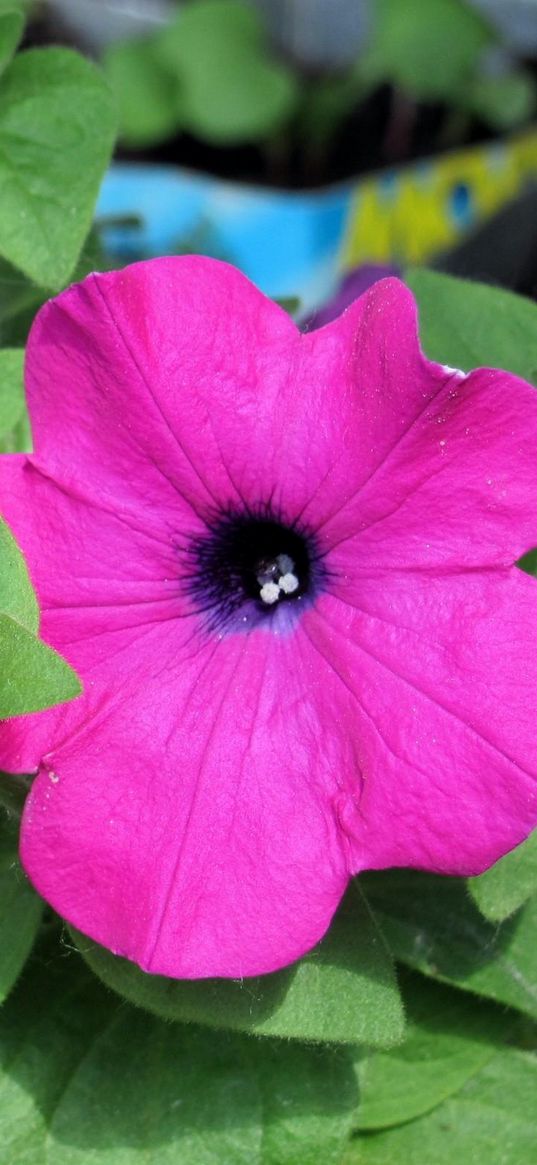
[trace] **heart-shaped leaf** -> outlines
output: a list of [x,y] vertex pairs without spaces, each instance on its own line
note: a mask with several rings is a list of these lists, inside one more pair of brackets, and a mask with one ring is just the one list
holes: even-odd
[[537,950],[535,939],[537,928],[537,896],[532,898],[521,911],[497,926],[483,918],[469,895],[465,881],[460,879],[421,874],[415,871],[396,870],[364,874],[359,881],[395,958],[431,976],[453,984],[467,991],[490,998],[518,1009],[537,1019]]
[[431,1110],[456,1091],[497,1053],[514,1024],[513,1013],[474,999],[464,993],[427,980],[423,977],[406,973],[402,977],[403,996],[408,1022],[406,1038],[402,1044],[391,1050],[357,1058],[356,1064],[360,1090],[360,1099],[354,1126],[363,1130],[376,1130],[409,1121]]
[[410,3],[406,0],[377,0],[372,17],[373,28],[370,43],[361,64],[362,72],[368,80],[385,81],[400,87],[410,95],[422,100],[452,99],[456,102],[459,90],[474,73],[482,50],[495,39],[485,20],[463,0],[427,0],[426,4]]
[[0,1014],[0,1121],[2,1148],[10,1165],[84,1165],[93,1160],[101,1165],[180,1165],[339,1165],[357,1102],[356,1082],[349,1050],[253,1039],[180,1024],[170,1024],[133,1008],[105,990],[79,959],[53,942],[54,934],[40,942],[17,987]]
[[175,20],[155,41],[156,53],[177,82],[177,114],[185,128],[203,139],[222,145],[262,139],[277,132],[294,112],[298,95],[297,84],[290,70],[271,56],[260,15],[239,0],[200,0],[194,4],[181,8]]
[[511,1048],[505,1048],[468,1081],[460,1092],[439,1106],[427,1116],[384,1132],[357,1137],[343,1158],[342,1165],[477,1165],[524,1165],[533,1161],[535,1154],[535,1095],[537,1084],[537,1056]]
[[0,217],[0,253],[39,285],[55,290],[61,288],[71,275],[90,225],[100,182],[111,154],[115,130],[115,115],[112,98],[104,79],[90,62],[68,49],[51,48],[20,53],[0,78],[0,184],[2,195],[2,213]]
[[469,879],[469,888],[474,900],[485,917],[494,922],[501,921],[513,914],[530,896],[537,893],[537,829],[524,843],[508,854],[482,875]]
[[107,48],[103,59],[103,68],[118,101],[121,139],[127,147],[136,148],[158,144],[170,137],[179,126],[176,86],[170,74],[155,52],[152,38],[114,43]]
[[228,980],[178,981],[144,973],[127,960],[116,957],[81,935],[75,934],[75,940],[84,958],[105,983],[129,1000],[167,1019],[193,1021],[217,1027],[303,1040],[365,1043],[380,1046],[389,1046],[401,1040],[404,1028],[403,1011],[389,955],[362,899],[351,893],[343,904],[326,937],[311,953],[296,964],[279,972],[237,982]]
[[405,273],[405,281],[416,296],[420,318],[420,333],[424,349],[429,358],[465,371],[484,366],[507,369],[531,382],[537,382],[537,303],[501,289],[467,281],[430,271],[411,270]]

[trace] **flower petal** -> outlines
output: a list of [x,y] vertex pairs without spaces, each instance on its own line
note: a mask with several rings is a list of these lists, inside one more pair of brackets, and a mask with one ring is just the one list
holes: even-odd
[[480,369],[467,376],[451,377],[396,444],[376,473],[340,513],[324,525],[323,540],[332,547],[331,560],[342,578],[355,563],[365,574],[391,568],[436,569],[513,564],[522,554],[537,545],[537,465],[533,417],[537,403],[536,390],[516,376],[495,370]]
[[500,571],[472,572],[442,577],[396,572],[377,581],[355,607],[327,595],[307,619],[307,633],[319,653],[336,667],[343,688],[354,693],[356,704],[356,733],[361,741],[363,789],[359,804],[348,803],[346,827],[353,840],[353,869],[411,866],[449,874],[471,875],[480,872],[528,835],[537,820],[535,697],[537,686],[537,583],[516,568]]
[[324,546],[328,547],[348,531],[347,512],[353,501],[376,476],[395,448],[405,437],[444,386],[452,380],[452,372],[426,359],[419,346],[416,304],[410,291],[396,278],[387,278],[378,282],[337,319],[327,326],[304,337],[303,360],[310,367],[314,393],[303,402],[302,425],[306,416],[308,444],[306,465],[310,484],[310,499],[303,511],[303,520],[321,528]]
[[0,510],[23,550],[41,606],[40,635],[66,658],[83,679],[84,694],[69,704],[39,714],[10,720],[0,726],[0,765],[9,771],[32,772],[45,752],[88,720],[94,705],[118,690],[124,676],[120,653],[152,625],[187,618],[189,613],[177,579],[177,542],[188,525],[179,505],[176,525],[170,530],[166,524],[172,513],[151,515],[151,521],[136,512],[109,509],[85,496],[83,485],[66,487],[57,484],[28,457],[6,455],[0,458]]
[[241,486],[233,481],[232,464],[237,450],[246,450],[255,431],[254,455],[261,451],[262,461],[256,468],[256,486],[267,465],[266,424],[288,374],[293,351],[299,348],[300,334],[286,313],[257,290],[244,276],[227,264],[194,256],[158,259],[136,264],[119,271],[92,275],[48,303],[38,315],[30,336],[26,372],[28,396],[36,458],[61,480],[83,479],[87,490],[149,510],[166,500],[173,507],[178,494],[199,512],[238,498]]
[[[324,330],[302,337],[284,313],[225,264],[193,257],[158,260],[89,279],[43,309],[34,327],[27,359],[36,454],[0,463],[2,507],[25,551],[43,609],[43,634],[81,673],[86,693],[68,710],[25,719],[40,769],[24,814],[23,861],[38,889],[73,925],[149,970],[175,976],[251,975],[275,969],[299,957],[323,935],[351,871],[400,863],[473,874],[525,836],[537,816],[530,698],[537,678],[527,644],[534,624],[534,584],[512,569],[497,569],[528,547],[532,527],[527,518],[534,479],[524,416],[532,390],[504,374],[477,373],[466,379],[426,360],[419,349],[412,295],[395,280],[383,281]],[[328,589],[285,636],[263,629],[221,637],[205,633],[180,585],[179,541],[203,531],[210,516],[240,502],[247,513],[270,501],[278,515],[315,531],[327,555],[325,581]],[[2,727],[9,767],[22,763],[20,724]],[[512,393],[500,427],[495,414],[506,386]],[[476,552],[467,548],[476,523]]]
[[27,362],[28,394],[37,460],[62,481],[84,480],[86,488],[126,506],[174,505],[175,493],[200,514],[238,502],[253,506],[269,500],[292,519],[300,514],[315,527],[353,495],[446,379],[446,371],[424,359],[418,345],[415,306],[410,292],[396,278],[381,281],[331,325],[302,336],[287,315],[230,265],[195,256],[138,263],[121,271],[92,276],[53,300],[39,313],[30,338]]
[[139,963],[144,969],[176,977],[241,976],[269,972],[298,958],[323,936],[348,880],[346,843],[338,824],[339,775],[348,745],[326,716],[326,736],[319,736],[319,715],[312,696],[313,653],[303,655],[304,670],[297,669],[294,636],[281,641],[264,631],[215,641],[169,642],[169,633],[153,627],[136,676],[128,672],[120,701],[98,713],[90,728],[45,757],[28,802],[23,823],[22,859],[35,886],[60,914],[97,941]]

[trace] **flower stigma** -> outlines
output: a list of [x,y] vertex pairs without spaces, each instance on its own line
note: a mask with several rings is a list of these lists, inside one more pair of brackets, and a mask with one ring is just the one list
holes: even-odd
[[[184,576],[187,588],[198,609],[205,613],[210,629],[243,630],[268,622],[279,628],[291,625],[298,610],[316,594],[323,572],[312,534],[293,523],[286,523],[266,505],[258,511],[232,510],[219,514],[207,524],[207,531],[194,539],[188,548],[188,566]],[[275,615],[285,606],[286,615]]]

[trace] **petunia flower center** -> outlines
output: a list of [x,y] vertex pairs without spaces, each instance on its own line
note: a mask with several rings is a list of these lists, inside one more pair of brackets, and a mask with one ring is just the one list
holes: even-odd
[[[220,515],[209,524],[206,535],[198,536],[188,549],[189,567],[186,577],[186,585],[199,610],[204,612],[211,627],[237,629],[255,626],[268,619],[279,627],[290,624],[303,605],[313,598],[318,588],[322,572],[311,534],[264,511],[260,514],[249,512],[228,512]],[[286,615],[276,615],[283,607]]]
[[296,594],[300,587],[300,581],[295,572],[295,564],[292,558],[287,554],[280,554],[274,559],[261,562],[256,577],[260,587],[259,595],[263,603],[272,605],[282,599]]

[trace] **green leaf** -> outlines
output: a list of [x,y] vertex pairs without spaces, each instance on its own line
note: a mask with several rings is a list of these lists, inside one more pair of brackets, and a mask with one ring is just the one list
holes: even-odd
[[0,614],[8,615],[30,632],[37,633],[39,621],[39,614],[37,602],[29,577],[25,561],[6,523],[0,517]]
[[427,4],[398,0],[376,0],[370,45],[361,62],[361,69],[365,79],[390,82],[420,100],[449,100],[456,102],[459,91],[476,70],[481,51],[492,41],[492,35],[487,24],[480,15],[462,0],[427,0]]
[[16,50],[23,33],[25,21],[23,13],[19,11],[13,5],[13,10],[8,10],[0,13],[0,74],[12,58]]
[[95,1043],[70,1081],[50,1126],[46,1160],[51,1165],[84,1165],[89,1150],[97,1152],[100,1165],[134,1164],[154,1159],[161,1165],[177,1165],[178,1160],[198,1165],[220,1162],[226,1165],[305,1165],[323,1160],[323,1165],[339,1164],[350,1123],[349,1116],[354,1091],[350,1064],[310,1049],[250,1044],[229,1036],[212,1037],[196,1028],[169,1025],[127,1008],[120,1012]]
[[80,694],[81,686],[75,673],[63,658],[19,623],[6,614],[0,614],[0,720],[40,710],[71,699]]
[[25,801],[31,786],[32,779],[29,775],[15,774],[10,774],[0,771],[0,804],[7,812],[9,819],[17,821],[21,816]]
[[474,1077],[468,1081],[458,1095],[443,1103],[427,1116],[389,1131],[366,1136],[358,1136],[343,1158],[343,1165],[455,1165],[527,1165],[535,1159],[535,1099],[537,1084],[537,1057],[512,1048],[505,1048]]
[[129,147],[138,148],[163,142],[179,128],[176,86],[164,65],[158,59],[155,53],[152,39],[114,43],[107,48],[102,62],[105,73],[118,100],[121,140]]
[[115,120],[112,97],[102,76],[90,62],[67,49],[49,48],[19,54],[0,79],[0,181],[2,189],[2,214],[0,220],[0,254],[39,285],[56,290],[66,283],[73,270],[90,225],[100,182],[110,156],[114,138]]
[[73,1073],[51,1122],[44,1160],[49,1165],[83,1165],[94,1153],[101,1165],[135,1165],[153,1160],[162,1165],[175,1165],[181,1160],[190,1165],[208,1165],[213,1161],[234,1165],[250,1165],[261,1158],[261,1105],[256,1081],[235,1042],[224,1039],[208,1042],[199,1031],[169,1026],[128,1007],[120,1010],[86,1053],[78,1070]]
[[24,353],[23,349],[1,349],[0,354],[0,452],[7,451],[7,447],[14,438],[14,434],[18,426],[25,417],[26,411],[23,384],[23,373]]
[[47,293],[32,283],[19,271],[0,257],[0,343],[7,347],[23,347],[26,343],[29,330],[38,309],[45,301]]
[[537,829],[526,841],[504,857],[482,875],[469,879],[469,888],[474,900],[485,917],[493,921],[503,921],[522,905],[532,894],[537,893]]
[[521,69],[502,76],[476,77],[462,93],[460,103],[481,118],[493,128],[501,132],[511,129],[529,120],[535,111],[537,96],[536,84],[532,74]]
[[4,812],[0,819],[0,1003],[7,997],[25,964],[36,936],[42,918],[43,904],[31,887],[18,862],[18,837],[16,828],[7,820]]
[[2,1151],[9,1165],[44,1165],[47,1126],[64,1091],[82,1059],[105,1024],[110,1022],[116,1011],[113,999],[89,973],[85,974],[76,957],[64,950],[59,958],[57,936],[52,934],[38,945],[14,990],[0,1012],[0,1126],[2,1137]]
[[0,0],[0,11],[3,15],[5,12],[13,13],[14,11],[21,12],[27,16],[36,6],[39,2],[39,0]]
[[101,1165],[135,1165],[154,1161],[160,1165],[316,1165],[339,1165],[357,1099],[351,1059],[346,1050],[310,1048],[278,1041],[259,1041],[166,1023],[118,1001],[87,972],[81,960],[53,948],[52,935],[42,941],[0,1016],[0,1124],[3,1150],[10,1165],[83,1165],[94,1160]]
[[6,524],[0,520],[0,719],[39,710],[70,699],[79,694],[82,689],[77,676],[61,656],[36,637],[39,620],[38,606],[23,557]]
[[507,1004],[537,1019],[537,897],[533,898],[518,914],[495,926],[483,918],[470,898],[464,880],[397,870],[361,875],[360,882],[395,958],[428,975],[453,984],[465,990]]
[[461,1088],[464,1083],[495,1055],[513,1026],[513,1014],[417,976],[407,974],[402,978],[403,996],[406,1007],[408,1024],[406,1039],[398,1048],[366,1057],[358,1057],[356,1063],[360,1092],[360,1101],[356,1116],[356,1129],[373,1130],[409,1121],[429,1111]]
[[[0,343],[6,347],[24,347],[37,312],[49,297],[46,291],[35,284],[5,260],[0,258]],[[97,225],[89,231],[72,277],[73,282],[81,281],[92,271],[104,271],[120,265],[118,258],[111,259],[105,252],[101,244]],[[0,451],[31,451],[31,437],[28,419],[25,412],[23,419],[17,426],[13,434],[0,444]]]
[[295,317],[299,312],[301,308],[301,301],[299,297],[295,296],[289,296],[285,297],[281,297],[275,298],[274,302],[276,303],[292,317]]
[[222,145],[261,140],[277,133],[290,119],[296,107],[298,96],[297,82],[290,70],[272,58],[259,14],[239,0],[200,0],[181,9],[173,23],[154,39],[155,52],[177,84],[177,115],[190,132],[208,141]]
[[419,309],[421,340],[428,358],[468,371],[474,367],[488,366],[506,369],[532,382],[537,380],[537,304],[507,291],[424,270],[412,270],[405,274],[405,281],[416,296]]
[[23,410],[12,429],[0,436],[0,454],[7,453],[26,452],[30,452],[32,448],[32,439],[29,419],[25,405]]
[[361,77],[360,59],[354,68],[344,73],[330,76],[316,77],[303,92],[298,113],[299,119],[298,127],[300,136],[300,145],[307,157],[314,159],[321,156],[327,151],[345,119],[365,100],[372,87]]
[[326,937],[313,952],[292,966],[276,973],[235,982],[228,980],[178,981],[144,973],[127,960],[115,957],[83,936],[74,936],[84,958],[105,983],[127,999],[167,1019],[192,1021],[217,1027],[303,1040],[365,1043],[375,1046],[390,1046],[402,1037],[404,1020],[391,962],[376,928],[361,899],[349,896],[338,913]]
[[320,1048],[277,1041],[244,1040],[242,1042],[259,1090],[262,1104],[263,1124],[260,1165],[340,1165],[342,1153],[351,1131],[354,1112],[359,1099],[350,1051],[331,1047]]

